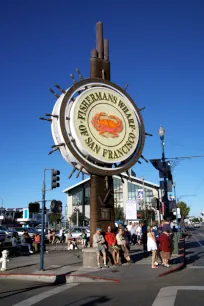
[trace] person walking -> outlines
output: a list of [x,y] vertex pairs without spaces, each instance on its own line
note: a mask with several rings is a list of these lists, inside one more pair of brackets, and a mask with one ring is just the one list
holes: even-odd
[[113,233],[110,226],[108,226],[107,231],[105,234],[105,240],[108,246],[108,250],[110,253],[112,257],[114,264],[115,265],[119,265],[119,249],[116,245],[116,236],[114,232]]
[[106,263],[106,251],[105,240],[102,234],[101,235],[101,230],[100,228],[96,228],[96,231],[94,235],[93,236],[93,248],[95,248],[97,256],[97,262],[98,268],[101,268],[100,261],[100,253],[102,252],[103,255],[104,267],[108,267],[108,265]]

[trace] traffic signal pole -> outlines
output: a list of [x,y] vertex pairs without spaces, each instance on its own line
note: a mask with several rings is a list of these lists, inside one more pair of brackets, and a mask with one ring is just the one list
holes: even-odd
[[44,234],[45,226],[45,198],[46,192],[45,175],[46,169],[44,169],[43,183],[42,188],[42,204],[41,221],[41,238],[40,243],[41,241],[40,254],[40,269],[41,271],[44,270],[44,244],[45,232]]
[[[42,224],[41,231],[40,250],[40,269],[41,271],[44,270],[44,249],[45,231],[45,218],[46,204],[45,206],[46,200],[46,191],[53,190],[53,189],[58,187],[61,185],[57,182],[60,180],[59,174],[60,176],[60,171],[58,170],[47,168],[45,169],[44,170],[43,178],[42,191],[42,203],[41,222],[41,226]],[[51,189],[48,189],[46,190],[45,175],[47,170],[50,171],[52,171],[51,182]]]
[[[166,175],[164,173],[164,194],[162,198],[163,204],[164,202],[164,217],[168,217],[169,215],[169,210],[168,193],[168,187]],[[160,136],[162,147],[162,156],[163,168],[165,168],[165,159],[164,142],[164,136]]]

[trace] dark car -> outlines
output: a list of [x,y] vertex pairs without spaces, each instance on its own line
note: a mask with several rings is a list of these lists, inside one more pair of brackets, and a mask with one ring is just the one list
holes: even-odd
[[0,244],[4,242],[5,242],[6,235],[4,231],[0,230]]

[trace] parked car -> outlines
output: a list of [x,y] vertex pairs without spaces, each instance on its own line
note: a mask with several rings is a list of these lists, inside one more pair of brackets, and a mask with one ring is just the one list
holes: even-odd
[[[42,230],[42,227],[40,223],[39,225],[37,225],[34,229],[38,231],[40,234]],[[47,230],[47,228],[45,228],[44,231],[45,233]]]
[[193,223],[194,228],[200,228],[201,226],[199,222],[194,222],[196,223]]
[[14,233],[17,234],[18,234],[16,230],[14,229],[10,229],[6,227],[1,225],[0,228],[1,231],[5,232],[6,236],[6,240],[9,239],[11,239]]
[[33,228],[29,227],[25,228],[20,227],[16,227],[15,229],[20,237],[22,236],[25,231],[27,231],[31,238],[33,238],[36,233],[38,233],[38,231]]
[[84,230],[87,236],[88,239],[90,236],[90,229],[83,227],[85,228],[81,227],[78,227],[80,228],[75,228],[71,230],[72,237],[76,239],[79,239],[81,237],[82,233],[83,229]]
[[4,231],[0,230],[0,244],[4,242],[5,242],[6,237],[6,233]]

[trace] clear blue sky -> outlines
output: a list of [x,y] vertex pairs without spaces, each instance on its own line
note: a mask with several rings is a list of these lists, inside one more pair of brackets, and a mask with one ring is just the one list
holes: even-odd
[[[140,107],[147,106],[143,113],[146,131],[153,134],[152,138],[147,138],[143,155],[148,159],[161,157],[161,148],[157,130],[161,123],[166,130],[166,153],[167,157],[197,155],[204,155],[203,129],[204,125],[204,41],[203,37],[204,27],[204,2],[200,0],[193,1],[183,0],[106,1],[91,1],[61,1],[44,0],[40,1],[0,1],[0,30],[1,40],[0,57],[1,61],[0,76],[1,117],[0,124],[1,138],[0,163],[0,195],[6,207],[26,207],[30,201],[40,200],[43,170],[46,167],[61,169],[61,187],[47,194],[48,199],[61,199],[65,205],[66,197],[61,191],[76,182],[75,178],[68,180],[70,169],[59,153],[47,156],[53,143],[49,123],[38,120],[39,116],[51,111],[55,102],[54,96],[47,89],[57,82],[65,89],[71,84],[70,73],[74,73],[77,66],[85,77],[89,77],[89,64],[90,50],[95,47],[95,23],[100,20],[104,23],[104,34],[110,41],[110,52],[112,81],[122,86],[129,84],[128,91]],[[203,199],[204,159],[183,160],[174,170],[178,196],[187,195],[196,193],[196,196],[183,198],[191,207],[191,214],[199,214],[204,208]],[[142,163],[134,168],[139,177],[143,176],[147,180],[158,183],[158,172],[149,164]]]

